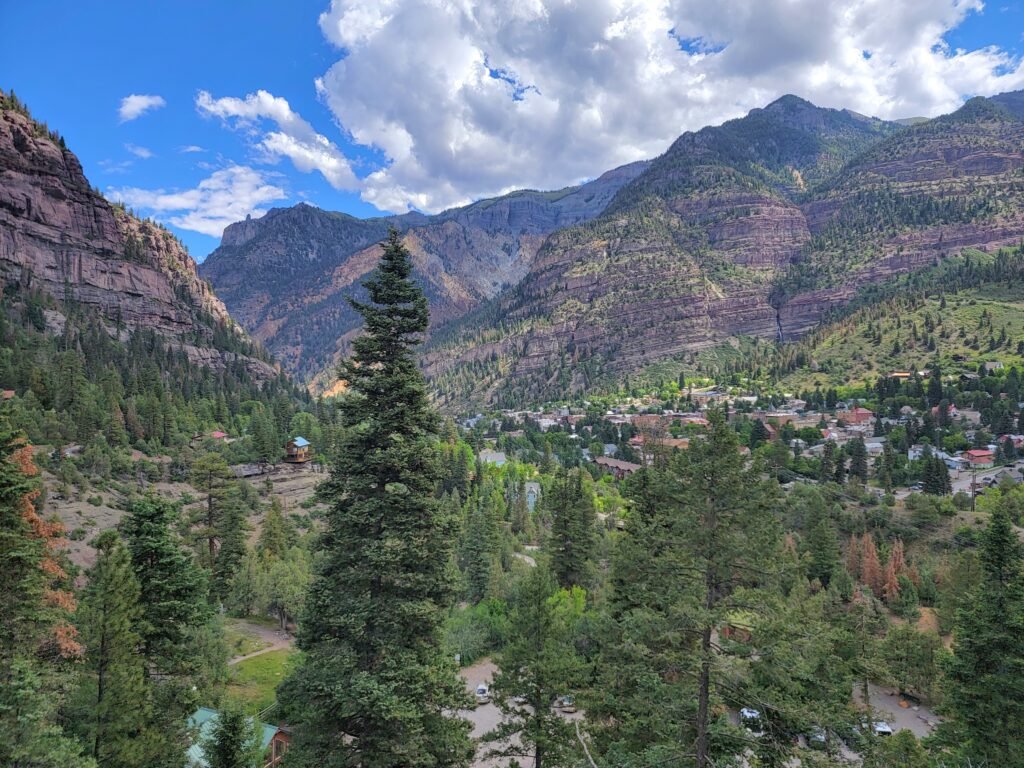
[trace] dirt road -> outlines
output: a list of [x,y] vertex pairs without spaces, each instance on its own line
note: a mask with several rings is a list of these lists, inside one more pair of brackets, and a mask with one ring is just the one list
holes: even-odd
[[295,641],[291,636],[279,629],[256,623],[240,620],[235,623],[235,628],[240,631],[253,636],[268,644],[268,646],[249,654],[233,657],[228,661],[228,665],[233,665],[251,658],[273,651],[292,647]]

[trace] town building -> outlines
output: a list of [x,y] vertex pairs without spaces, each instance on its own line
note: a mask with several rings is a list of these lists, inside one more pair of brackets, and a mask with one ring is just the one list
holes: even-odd
[[313,450],[311,444],[304,437],[298,436],[289,441],[286,446],[286,452],[285,461],[289,463],[305,463],[313,459]]

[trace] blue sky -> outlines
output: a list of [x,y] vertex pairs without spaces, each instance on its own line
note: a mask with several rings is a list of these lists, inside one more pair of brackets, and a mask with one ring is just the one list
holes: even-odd
[[[226,222],[301,201],[359,216],[416,209],[433,211],[515,188],[559,188],[626,162],[658,154],[681,132],[734,117],[790,91],[818,103],[888,117],[941,114],[970,96],[1024,87],[1024,3],[971,0],[844,0],[823,5],[817,0],[724,0],[711,4],[680,0],[657,0],[631,5],[615,0],[462,3],[358,0],[83,2],[1,2],[0,86],[17,91],[38,118],[63,133],[95,187],[170,225],[200,261],[215,245]],[[118,111],[129,95],[153,97],[158,106],[137,114]],[[700,45],[679,46],[679,40],[702,40]]]

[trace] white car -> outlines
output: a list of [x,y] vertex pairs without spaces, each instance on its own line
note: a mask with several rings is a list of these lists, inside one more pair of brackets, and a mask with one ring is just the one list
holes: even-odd
[[893,736],[893,728],[885,721],[875,721],[873,724],[873,731],[876,736]]
[[762,736],[764,731],[761,713],[757,710],[749,707],[744,707],[739,710],[740,723],[756,737]]
[[489,687],[484,683],[480,683],[475,690],[476,703],[479,705],[490,703]]

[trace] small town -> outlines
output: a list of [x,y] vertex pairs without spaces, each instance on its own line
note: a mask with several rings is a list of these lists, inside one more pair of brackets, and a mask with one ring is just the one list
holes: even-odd
[[0,1],[0,719],[0,768],[1024,768],[1024,3],[974,0],[721,0],[251,0],[247,3]]

